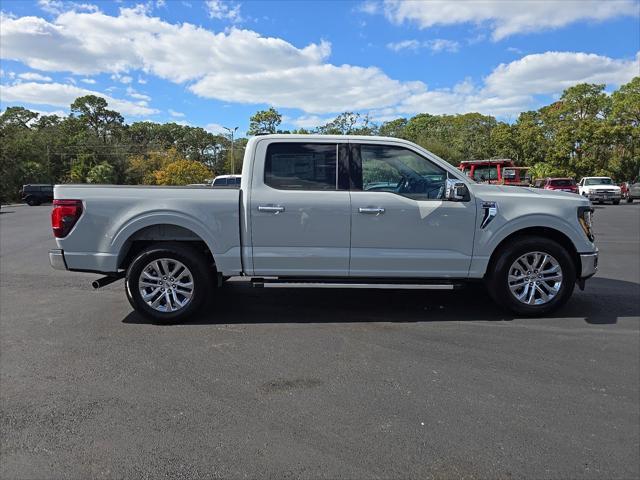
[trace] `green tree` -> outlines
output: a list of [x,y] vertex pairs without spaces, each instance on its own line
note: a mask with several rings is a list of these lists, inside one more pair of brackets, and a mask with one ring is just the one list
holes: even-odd
[[112,184],[115,179],[115,174],[114,167],[106,162],[103,162],[94,166],[88,171],[87,176],[87,183],[98,184]]
[[109,110],[107,101],[104,98],[93,95],[87,95],[76,99],[70,106],[71,115],[76,117],[98,138],[104,143],[113,138],[116,134],[120,132],[124,124],[124,120],[121,114],[113,110]]
[[556,168],[566,171],[575,176],[582,176],[607,170],[610,153],[610,149],[606,142],[601,141],[608,135],[602,128],[606,128],[606,119],[611,107],[611,98],[604,93],[604,84],[579,84],[564,90],[560,100],[540,110],[540,115],[543,125],[545,138],[549,139],[550,143],[545,160]]
[[22,107],[8,107],[0,116],[0,196],[4,201],[16,199],[21,185],[27,183],[37,183],[43,176],[43,172],[47,170],[43,168],[44,163],[38,148],[32,124],[38,119],[39,115]]
[[335,119],[328,123],[317,128],[318,133],[329,135],[370,135],[375,134],[376,130],[374,125],[371,124],[368,115],[362,116],[358,113],[350,112],[345,112],[338,115]]
[[512,159],[517,163],[521,163],[521,153],[517,143],[515,132],[515,127],[500,121],[490,132],[491,156],[495,157]]
[[378,132],[379,135],[392,137],[403,138],[405,137],[405,130],[407,126],[408,121],[404,118],[399,118],[394,120],[385,122],[379,127]]
[[610,167],[621,181],[640,177],[640,76],[633,78],[630,82],[622,86],[611,95],[612,104],[607,126],[608,139],[611,143],[612,159]]
[[146,184],[151,185],[156,183],[155,172],[163,169],[170,164],[180,160],[186,160],[183,155],[179,153],[174,146],[165,151],[151,151],[144,155],[133,155],[128,158],[127,163],[126,175],[127,183],[132,184]]
[[272,134],[277,132],[277,127],[281,124],[282,118],[280,113],[271,106],[269,109],[256,112],[253,116],[250,117],[250,124],[247,133],[249,135],[254,135],[262,133],[267,133]]
[[155,172],[156,183],[159,185],[185,185],[198,183],[202,183],[207,179],[211,177],[211,172],[200,162],[185,159],[183,160],[178,160],[169,164],[162,169]]

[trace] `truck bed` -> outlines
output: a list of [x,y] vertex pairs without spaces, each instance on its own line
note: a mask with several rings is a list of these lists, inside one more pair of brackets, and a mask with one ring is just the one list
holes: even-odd
[[55,185],[53,199],[71,199],[82,200],[83,214],[66,238],[55,239],[63,251],[67,268],[74,270],[116,272],[131,239],[144,234],[144,229],[154,228],[168,231],[167,240],[176,235],[193,235],[205,242],[220,264],[219,268],[226,273],[235,274],[241,271],[240,250],[240,211],[239,207],[240,193],[239,189],[215,189],[205,186],[174,187],[168,186],[64,185]]

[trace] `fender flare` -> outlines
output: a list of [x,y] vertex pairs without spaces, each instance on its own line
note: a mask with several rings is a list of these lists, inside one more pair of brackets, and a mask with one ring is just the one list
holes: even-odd
[[483,255],[491,256],[495,250],[506,238],[523,230],[531,228],[538,228],[554,230],[568,238],[576,251],[580,251],[580,233],[570,223],[553,215],[541,214],[528,214],[505,223],[496,231],[491,233],[491,237],[483,247]]
[[114,235],[112,235],[110,246],[111,251],[118,254],[118,265],[124,255],[123,248],[127,241],[137,232],[145,228],[158,225],[172,225],[184,228],[191,231],[203,241],[213,255],[218,251],[216,242],[214,237],[204,224],[195,218],[182,212],[172,211],[156,211],[154,212],[148,212],[128,220],[125,224],[121,225]]

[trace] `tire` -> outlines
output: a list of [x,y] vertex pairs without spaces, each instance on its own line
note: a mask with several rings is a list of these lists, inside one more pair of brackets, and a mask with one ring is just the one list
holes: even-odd
[[[153,245],[139,253],[126,270],[125,287],[128,300],[137,312],[161,324],[174,324],[183,322],[196,313],[210,295],[213,287],[209,262],[204,254],[189,246],[176,243],[166,243]],[[141,277],[152,286],[146,287],[140,284]],[[143,298],[142,288],[149,295],[156,292],[152,297]],[[169,276],[173,268],[174,274],[175,278]],[[191,290],[187,287],[190,278]],[[161,287],[161,292],[155,291]],[[152,306],[149,302],[157,305]],[[185,269],[180,269],[180,265]]]
[[634,197],[628,196],[626,198],[626,203],[632,203],[634,199],[632,198]]
[[[542,237],[533,236],[518,238],[507,244],[490,266],[485,282],[490,295],[496,302],[516,315],[528,317],[534,317],[543,316],[552,312],[564,305],[570,297],[574,289],[576,278],[576,267],[571,255],[563,246],[552,240]],[[545,303],[535,304],[525,303],[529,295],[525,294],[525,301],[517,300],[516,293],[512,293],[509,283],[509,274],[514,272],[514,286],[518,281],[516,275],[517,271],[510,272],[516,261],[522,257],[533,252],[550,256],[549,263],[544,264],[545,269],[550,269],[553,264],[552,260],[560,267],[561,279],[560,285],[553,297]],[[534,279],[532,283],[538,282],[539,287],[534,289],[534,302],[538,301],[536,297],[543,303],[542,294],[538,291],[541,290],[550,297],[552,291],[549,286],[557,286],[556,282],[542,282],[538,279]],[[527,274],[523,271],[522,291],[527,288],[525,278]],[[551,273],[547,273],[546,278],[553,278]],[[529,259],[534,261],[535,257],[532,254]],[[541,255],[540,261],[545,258]]]
[[618,205],[620,204],[620,200],[614,200],[612,201],[613,205]]
[[36,206],[40,204],[36,198],[32,197],[27,197],[26,202],[29,206]]

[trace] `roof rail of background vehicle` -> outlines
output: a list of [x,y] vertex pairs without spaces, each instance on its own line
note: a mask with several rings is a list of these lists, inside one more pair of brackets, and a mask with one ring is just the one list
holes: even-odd
[[504,158],[502,159],[484,159],[466,160],[459,162],[462,164],[477,164],[496,163],[494,164],[503,163],[512,163],[513,161],[512,159],[508,159]]

